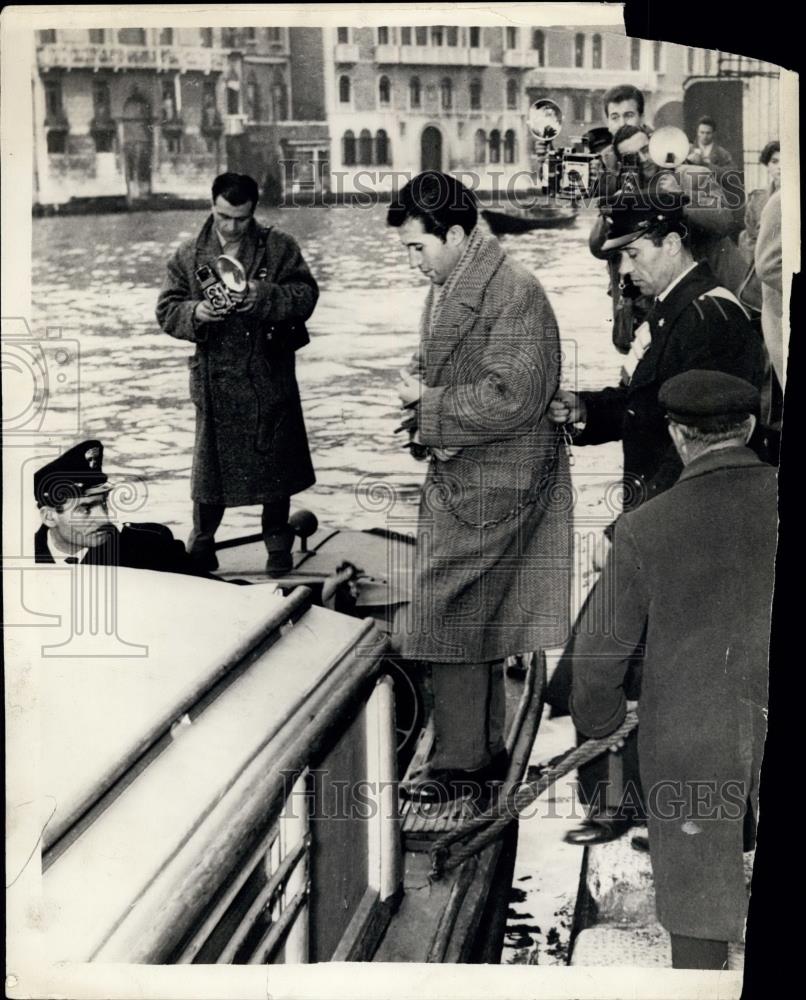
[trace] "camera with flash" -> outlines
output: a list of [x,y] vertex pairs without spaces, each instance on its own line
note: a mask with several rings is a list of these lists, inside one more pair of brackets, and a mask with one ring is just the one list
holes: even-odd
[[545,154],[542,164],[540,183],[544,191],[550,196],[573,200],[590,196],[596,180],[601,161],[598,153],[589,151],[584,137],[572,147],[554,148],[552,142],[562,131],[563,117],[560,106],[549,98],[536,100],[531,106],[527,121],[529,128],[536,140],[535,147],[538,156]]
[[240,261],[228,255],[220,255],[213,264],[204,264],[197,268],[195,274],[206,300],[217,313],[224,315],[233,311],[242,303],[246,295],[248,283],[246,271]]

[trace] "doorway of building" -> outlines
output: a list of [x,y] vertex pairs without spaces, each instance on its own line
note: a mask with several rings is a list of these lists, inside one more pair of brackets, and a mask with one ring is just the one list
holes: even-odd
[[442,171],[442,136],[439,129],[433,126],[429,126],[424,129],[421,138],[421,168],[423,171],[430,170]]
[[125,102],[120,122],[120,143],[125,175],[128,202],[150,196],[152,187],[153,124],[150,102],[135,89]]

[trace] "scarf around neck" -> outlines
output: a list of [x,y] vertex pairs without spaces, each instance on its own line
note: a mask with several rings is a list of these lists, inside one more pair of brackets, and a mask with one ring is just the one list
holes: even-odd
[[456,265],[446,281],[433,298],[430,317],[430,325],[432,329],[437,321],[440,312],[452,290],[456,285],[460,277],[474,259],[484,241],[485,237],[480,229],[476,226],[468,236],[463,252]]

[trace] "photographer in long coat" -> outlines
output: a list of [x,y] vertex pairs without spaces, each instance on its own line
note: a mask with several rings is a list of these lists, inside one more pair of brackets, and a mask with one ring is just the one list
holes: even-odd
[[[189,359],[191,399],[196,407],[196,432],[192,474],[193,530],[188,543],[189,554],[206,570],[217,568],[213,539],[227,507],[263,504],[262,531],[268,554],[267,573],[277,576],[291,568],[292,531],[288,528],[289,498],[315,483],[295,372],[295,351],[309,342],[305,322],[314,310],[319,290],[294,239],[273,227],[263,227],[253,219],[259,191],[252,177],[229,173],[218,176],[212,185],[212,212],[198,236],[182,243],[167,264],[167,276],[157,303],[157,319],[166,334],[196,344],[195,354]],[[222,254],[237,259],[245,269],[248,281],[245,293],[234,309],[214,307],[215,296],[205,296],[203,283],[217,275],[217,260]]]
[[436,786],[451,795],[471,781],[481,790],[486,781],[500,777],[507,763],[503,739],[503,661],[507,656],[561,644],[567,633],[570,595],[571,511],[568,463],[562,432],[547,420],[546,410],[560,382],[559,334],[552,309],[536,277],[506,257],[498,242],[478,231],[476,198],[452,176],[426,171],[404,186],[388,211],[388,223],[395,228],[411,262],[432,281],[422,318],[419,354],[413,372],[404,374],[400,392],[417,445],[431,456],[420,506],[411,618],[397,620],[399,648],[409,658],[430,662],[434,697],[435,749],[430,766],[407,792],[421,798]]
[[625,718],[629,668],[635,655],[643,661],[638,734],[641,778],[647,803],[649,846],[654,877],[658,918],[670,934],[675,968],[721,968],[727,960],[728,942],[741,940],[748,906],[741,851],[752,846],[752,820],[757,814],[759,773],[766,729],[767,669],[777,527],[776,472],[746,447],[759,410],[759,391],[747,381],[719,371],[689,370],[663,383],[659,398],[668,415],[669,432],[685,468],[675,486],[617,520],[612,548],[598,585],[605,589],[601,605],[587,606],[574,650],[571,711],[578,729],[587,736],[604,737],[616,730]]

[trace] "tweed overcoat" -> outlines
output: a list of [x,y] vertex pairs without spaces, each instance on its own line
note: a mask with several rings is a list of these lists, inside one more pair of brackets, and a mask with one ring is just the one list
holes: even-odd
[[706,262],[700,262],[653,308],[648,318],[652,342],[636,367],[628,384],[581,394],[587,409],[587,423],[575,442],[583,445],[622,440],[624,453],[624,507],[628,510],[669,487],[677,480],[682,466],[668,433],[664,409],[658,402],[658,393],[663,382],[677,374],[696,368],[721,371],[741,377],[761,389],[765,368],[764,345],[737,300],[720,285]]
[[757,809],[758,780],[766,726],[767,665],[776,540],[776,473],[745,447],[706,453],[687,466],[674,487],[618,520],[612,549],[601,578],[607,597],[596,606],[615,609],[604,625],[591,610],[575,643],[571,711],[577,726],[586,736],[605,736],[621,725],[625,712],[624,678],[631,655],[643,651],[643,683],[638,707],[640,772],[647,803],[649,837],[659,920],[670,933],[716,940],[740,940],[747,906],[742,860],[744,812],[748,802]]
[[521,266],[507,259],[497,241],[486,237],[448,292],[434,323],[430,319],[435,290],[432,285],[423,314],[419,359],[423,387],[418,412],[420,438],[426,446],[459,451],[444,462],[432,456],[421,497],[412,602],[401,635],[403,653],[410,657],[438,662],[482,662],[562,643],[568,630],[571,557],[571,502],[567,455],[560,434],[545,415],[560,378],[560,350],[555,316],[538,280]]
[[233,314],[220,323],[195,324],[193,310],[203,294],[195,273],[201,264],[213,264],[222,251],[210,217],[197,237],[182,243],[167,264],[167,275],[157,303],[157,319],[166,334],[196,343],[195,353],[190,359],[190,396],[196,408],[196,428],[191,489],[192,500],[229,507],[261,503],[300,492],[315,482],[295,372],[294,348],[308,341],[304,323],[313,311],[319,291],[294,239],[274,228],[263,228],[253,220],[242,240],[239,253],[250,279],[257,283],[258,299],[253,313]]

